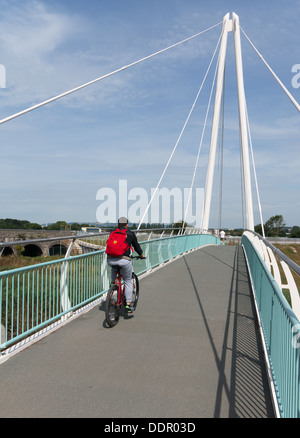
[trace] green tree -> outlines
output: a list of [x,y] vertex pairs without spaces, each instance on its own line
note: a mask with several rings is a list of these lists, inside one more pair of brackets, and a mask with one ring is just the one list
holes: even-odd
[[72,229],[70,230],[76,231],[80,231],[82,226],[83,225],[81,225],[77,223],[73,223],[70,228]]
[[188,225],[185,221],[181,220],[177,222],[173,225],[174,228],[178,228],[178,230],[176,232],[178,235],[182,228],[183,228],[184,231],[185,229]]
[[57,221],[57,222],[52,224],[48,226],[47,227],[48,230],[67,230],[68,226],[67,222],[63,221]]
[[300,238],[300,227],[298,226],[293,226],[293,227],[291,231],[291,237],[296,238]]
[[32,223],[26,220],[20,220],[9,218],[5,218],[7,219],[0,219],[0,229],[33,229],[38,230],[42,229],[41,225],[36,223]]
[[282,215],[274,215],[276,216],[272,216],[265,224],[264,227],[266,236],[278,236],[283,234],[283,228],[285,227],[285,223]]
[[262,231],[262,227],[261,224],[257,224],[254,228],[254,231],[262,236],[263,235]]

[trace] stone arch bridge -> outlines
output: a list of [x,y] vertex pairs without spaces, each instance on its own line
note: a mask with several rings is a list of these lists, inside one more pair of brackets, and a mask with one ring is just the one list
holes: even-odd
[[[17,254],[20,248],[24,255],[34,257],[39,256],[60,255],[64,255],[72,241],[71,236],[76,236],[76,231],[35,230],[14,230],[0,230],[0,257]],[[77,239],[74,243],[71,255],[77,255],[102,248],[96,245],[92,245]]]

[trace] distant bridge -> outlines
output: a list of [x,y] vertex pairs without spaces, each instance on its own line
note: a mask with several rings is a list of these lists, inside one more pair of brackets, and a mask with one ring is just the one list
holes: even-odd
[[[0,256],[17,255],[20,247],[22,247],[21,252],[26,256],[31,257],[44,256],[42,257],[52,256],[65,255],[72,241],[71,237],[78,234],[74,231],[37,230],[26,230],[22,229],[18,230],[4,230],[0,230]],[[77,255],[100,249],[102,248],[100,246],[85,242],[77,239],[72,248],[71,255]],[[82,239],[89,236],[82,235]]]

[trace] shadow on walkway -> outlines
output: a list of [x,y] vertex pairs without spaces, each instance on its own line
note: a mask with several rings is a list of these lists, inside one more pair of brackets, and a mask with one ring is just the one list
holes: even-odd
[[[222,259],[203,249],[207,256],[233,269],[227,311],[227,318],[225,326],[221,356],[219,355],[214,343],[214,338],[202,304],[200,295],[198,291],[186,256],[184,260],[193,285],[194,290],[211,344],[219,374],[214,413],[214,418],[220,417],[222,398],[225,393],[229,403],[229,418],[273,418],[274,414],[266,371],[263,350],[248,272],[242,247],[236,245],[235,250],[233,267]],[[232,354],[231,367],[231,378],[229,383],[225,373],[226,358],[229,348]],[[233,317],[233,340],[229,340],[230,332],[229,328]]]

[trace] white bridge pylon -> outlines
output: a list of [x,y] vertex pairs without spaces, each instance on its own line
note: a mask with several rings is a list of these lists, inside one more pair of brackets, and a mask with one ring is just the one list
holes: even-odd
[[228,33],[233,31],[234,39],[236,67],[239,110],[239,119],[241,146],[241,159],[243,167],[244,186],[245,194],[245,203],[246,225],[247,229],[254,231],[253,204],[252,198],[250,166],[248,141],[247,118],[246,101],[245,96],[242,59],[239,18],[234,12],[231,20],[229,12],[223,19],[222,36],[220,46],[215,98],[213,118],[211,134],[210,149],[206,181],[202,228],[208,231],[211,204],[213,180],[214,174],[216,151],[218,136],[219,123],[224,80],[225,62],[227,45]]

